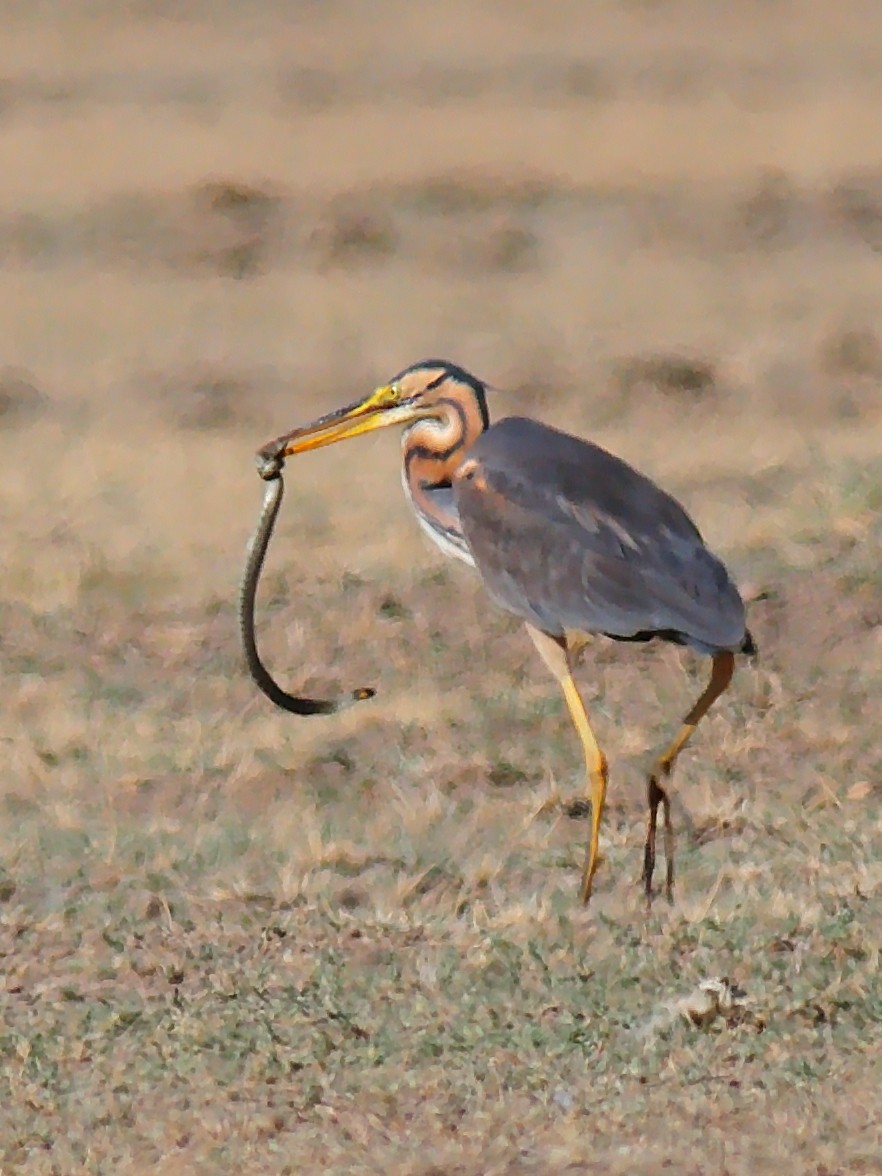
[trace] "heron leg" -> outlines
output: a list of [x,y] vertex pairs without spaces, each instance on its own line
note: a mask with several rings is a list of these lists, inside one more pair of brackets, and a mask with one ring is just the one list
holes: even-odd
[[591,805],[592,823],[580,891],[582,904],[587,904],[591,895],[593,879],[598,864],[599,832],[605,801],[608,777],[607,761],[595,738],[580,694],[573,678],[569,650],[565,639],[553,637],[527,624],[527,629],[544,661],[560,683],[572,720],[582,743],[588,778],[588,795]]
[[670,778],[679,753],[688,742],[700,721],[731,682],[734,669],[734,654],[728,650],[714,654],[710,681],[705,690],[685,718],[676,736],[658,760],[648,779],[649,818],[644,853],[643,880],[647,901],[652,899],[652,881],[656,857],[656,834],[659,803],[663,810],[666,868],[665,893],[668,901],[672,901],[674,873],[674,838],[669,795],[662,783]]

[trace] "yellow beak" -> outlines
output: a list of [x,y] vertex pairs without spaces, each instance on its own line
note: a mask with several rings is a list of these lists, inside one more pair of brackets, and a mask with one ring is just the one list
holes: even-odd
[[391,386],[382,386],[365,399],[336,410],[310,423],[272,440],[258,450],[258,456],[264,463],[281,462],[285,457],[315,449],[386,426],[408,423],[418,415],[411,401],[399,402]]

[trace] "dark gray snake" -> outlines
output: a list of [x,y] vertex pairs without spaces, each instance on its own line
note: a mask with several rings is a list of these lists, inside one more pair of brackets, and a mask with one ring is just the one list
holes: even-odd
[[240,625],[246,661],[250,673],[257,686],[276,706],[296,715],[332,714],[357,702],[373,697],[376,692],[371,688],[363,688],[343,694],[334,699],[316,699],[300,697],[290,694],[278,685],[261,660],[256,643],[254,617],[255,601],[259,579],[284,492],[280,459],[260,462],[259,470],[266,483],[264,499],[257,526],[248,546],[246,563],[241,585],[239,605]]

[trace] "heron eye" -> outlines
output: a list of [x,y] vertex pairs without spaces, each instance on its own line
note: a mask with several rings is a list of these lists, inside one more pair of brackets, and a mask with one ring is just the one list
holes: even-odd
[[400,401],[402,394],[401,386],[393,384],[388,386],[384,393],[383,400],[384,405],[392,406]]

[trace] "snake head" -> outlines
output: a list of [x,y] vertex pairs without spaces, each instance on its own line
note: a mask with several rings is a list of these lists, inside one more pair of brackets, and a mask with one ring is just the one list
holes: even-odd
[[257,452],[255,460],[260,477],[265,481],[272,481],[280,476],[284,465],[284,455],[282,450],[278,449],[274,443],[270,443]]

